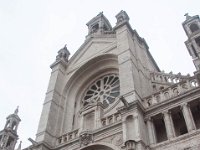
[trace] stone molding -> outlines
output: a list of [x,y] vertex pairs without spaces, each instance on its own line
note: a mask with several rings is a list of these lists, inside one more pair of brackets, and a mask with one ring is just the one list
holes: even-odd
[[93,143],[93,133],[90,131],[84,131],[80,133],[79,138],[81,148],[83,146],[89,145],[87,144],[92,143]]
[[[168,110],[181,105],[181,103],[185,102],[187,103],[196,99],[200,97],[200,89],[199,87],[195,89],[194,89],[182,94],[177,97],[172,98],[166,101],[163,101],[147,109],[145,109],[145,112],[146,116],[154,116],[158,114],[163,112],[163,110],[168,109]],[[193,95],[192,97],[190,96]]]

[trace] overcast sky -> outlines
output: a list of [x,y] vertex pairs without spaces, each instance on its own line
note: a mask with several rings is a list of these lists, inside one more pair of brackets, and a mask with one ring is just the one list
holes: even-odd
[[100,12],[103,11],[104,15],[108,18],[112,26],[115,26],[116,20],[115,15],[122,10],[126,11],[130,18],[130,23],[133,29],[136,29],[140,36],[145,38],[149,46],[149,49],[161,70],[168,72],[172,71],[175,73],[181,72],[182,74],[193,73],[195,70],[190,56],[184,44],[187,38],[181,24],[185,19],[184,14],[188,12],[191,15],[200,15],[200,0],[110,0],[71,0],[73,1],[65,0],[0,0],[0,66],[1,70],[0,75],[0,129],[3,129],[7,116],[14,112],[15,108],[19,105],[19,115],[22,119],[18,131],[19,137],[23,142],[22,144],[24,148],[30,144],[27,139],[30,137],[34,139],[35,137],[45,95],[47,88],[51,70],[49,67],[54,61],[58,51],[66,44],[72,55],[77,50],[84,41],[87,34],[87,28],[86,23]]

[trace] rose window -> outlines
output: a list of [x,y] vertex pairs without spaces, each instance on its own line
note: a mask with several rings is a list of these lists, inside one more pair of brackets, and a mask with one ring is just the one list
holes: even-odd
[[102,103],[104,108],[106,108],[115,101],[115,98],[119,96],[120,93],[119,92],[120,88],[119,79],[117,75],[115,74],[110,74],[112,75],[107,75],[100,78],[90,85],[88,89],[85,93],[83,101],[84,106],[90,103],[100,102]]

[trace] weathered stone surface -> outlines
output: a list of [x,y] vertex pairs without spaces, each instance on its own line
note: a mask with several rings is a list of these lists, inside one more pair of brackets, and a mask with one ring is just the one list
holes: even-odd
[[[116,17],[117,21],[116,25],[113,29],[102,12],[87,23],[88,29],[88,34],[85,41],[76,53],[68,60],[69,53],[66,47],[59,51],[55,63],[51,66],[52,71],[40,121],[36,140],[37,144],[31,147],[32,149],[83,150],[120,150],[124,149],[129,150],[183,150],[190,149],[194,150],[199,149],[200,135],[200,117],[198,117],[200,112],[200,99],[199,77],[198,72],[193,76],[185,76],[180,74],[167,73],[161,72],[155,61],[151,55],[145,40],[139,36],[137,32],[130,27],[129,18],[125,11],[121,11]],[[200,57],[200,50],[198,40],[200,33],[200,22],[198,16],[190,17],[187,16],[187,20],[182,24],[188,36],[186,45],[193,59],[195,66],[199,71]],[[197,27],[191,27],[192,23],[196,23]]]

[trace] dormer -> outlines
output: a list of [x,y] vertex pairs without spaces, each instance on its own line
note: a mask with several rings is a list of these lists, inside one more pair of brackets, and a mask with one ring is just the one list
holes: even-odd
[[103,14],[103,12],[100,13],[95,17],[89,21],[86,25],[88,26],[88,35],[93,34],[102,34],[107,31],[112,31],[112,27],[108,20]]

